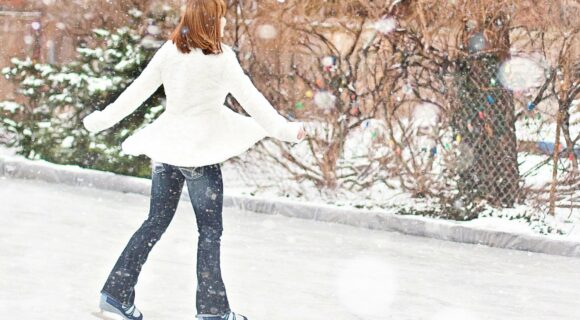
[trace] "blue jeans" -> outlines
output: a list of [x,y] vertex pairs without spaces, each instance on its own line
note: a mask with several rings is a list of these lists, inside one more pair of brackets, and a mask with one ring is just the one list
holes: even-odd
[[133,305],[135,298],[135,287],[141,269],[147,258],[150,251],[165,231],[174,217],[184,184],[187,183],[190,199],[195,212],[199,236],[197,250],[197,276],[196,305],[198,314],[222,315],[231,312],[220,270],[220,245],[223,228],[222,217],[223,193],[223,183],[220,163],[197,167],[181,167],[163,163],[154,163],[152,167],[152,182],[150,208],[148,217],[130,239],[109,275],[107,281],[101,290],[126,305]]

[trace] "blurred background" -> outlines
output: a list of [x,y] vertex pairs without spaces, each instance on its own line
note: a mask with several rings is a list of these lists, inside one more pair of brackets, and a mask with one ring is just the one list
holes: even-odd
[[[570,235],[580,218],[580,187],[578,171],[580,128],[580,3],[572,0],[539,1],[525,0],[419,0],[340,0],[316,1],[294,0],[228,0],[228,24],[224,41],[234,47],[242,64],[258,88],[287,119],[305,122],[310,137],[295,146],[264,138],[251,152],[227,161],[246,193],[364,208],[384,208],[392,212],[490,224],[516,223],[536,233]],[[28,158],[146,178],[150,177],[150,158],[125,156],[120,149],[121,142],[134,131],[154,120],[163,111],[165,100],[162,86],[141,108],[114,127],[95,136],[83,129],[79,119],[108,105],[139,75],[153,54],[177,24],[185,1],[127,0],[1,0],[0,5],[0,69],[0,141],[6,153]],[[230,95],[225,103],[237,112],[245,112]]]

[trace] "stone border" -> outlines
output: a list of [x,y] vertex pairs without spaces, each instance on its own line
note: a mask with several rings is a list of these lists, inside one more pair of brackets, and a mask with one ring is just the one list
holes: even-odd
[[[463,225],[458,222],[432,219],[423,217],[398,215],[382,210],[367,210],[337,207],[331,205],[300,203],[281,199],[274,201],[263,198],[224,194],[224,206],[237,208],[263,214],[278,214],[289,217],[337,223],[377,230],[396,231],[405,234],[464,243],[485,245],[494,247],[573,257],[580,257],[580,242],[557,239],[536,235],[512,233]],[[14,157],[4,158],[0,155],[0,176],[13,178],[42,180],[47,182],[89,187],[120,192],[150,195],[150,180],[146,179],[119,175],[108,172],[86,169],[75,166],[64,166],[42,161],[36,161]],[[189,202],[188,192],[184,192],[181,199]]]

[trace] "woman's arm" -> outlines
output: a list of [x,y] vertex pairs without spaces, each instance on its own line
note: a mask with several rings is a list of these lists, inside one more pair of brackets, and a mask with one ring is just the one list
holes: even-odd
[[95,111],[83,119],[83,123],[87,129],[92,132],[99,132],[111,127],[132,113],[147,99],[157,90],[162,83],[161,72],[161,68],[164,58],[164,50],[168,44],[167,42],[160,48],[159,48],[143,71],[121,94],[114,102],[101,111]]
[[242,106],[271,136],[283,141],[292,142],[296,143],[303,139],[298,139],[298,133],[303,126],[303,122],[290,122],[277,112],[269,102],[257,89],[241,67],[234,51],[227,46],[223,46],[225,63],[224,64],[224,70],[222,74],[222,80],[227,87],[230,93],[239,101]]

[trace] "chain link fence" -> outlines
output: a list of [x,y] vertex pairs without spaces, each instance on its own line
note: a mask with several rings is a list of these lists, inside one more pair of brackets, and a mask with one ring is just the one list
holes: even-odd
[[491,54],[480,55],[471,55],[459,62],[456,80],[457,103],[451,115],[451,123],[457,141],[462,145],[460,150],[470,152],[462,156],[469,157],[473,160],[459,172],[458,190],[463,199],[470,202],[483,198],[495,207],[511,207],[524,196],[521,190],[521,179],[517,161],[517,141],[515,123],[515,113],[513,93],[499,84],[498,73],[500,62],[499,58]]

